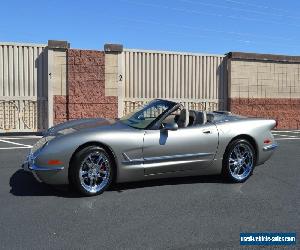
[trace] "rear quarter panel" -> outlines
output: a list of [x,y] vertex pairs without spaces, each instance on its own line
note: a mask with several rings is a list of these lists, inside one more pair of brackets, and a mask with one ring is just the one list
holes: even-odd
[[220,163],[223,158],[226,149],[230,142],[236,138],[244,135],[249,136],[255,141],[257,153],[256,166],[263,163],[270,158],[273,152],[271,151],[263,151],[263,147],[267,145],[263,141],[268,138],[271,142],[269,144],[275,143],[274,138],[270,130],[276,125],[276,121],[274,120],[255,118],[244,118],[232,121],[223,121],[216,124],[218,129],[219,135],[219,142],[218,151],[216,156],[216,160]]

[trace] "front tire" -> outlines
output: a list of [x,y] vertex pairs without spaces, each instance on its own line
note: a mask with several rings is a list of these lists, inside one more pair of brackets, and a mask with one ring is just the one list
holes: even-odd
[[222,172],[223,176],[233,182],[241,183],[246,181],[251,175],[253,171],[255,164],[256,160],[256,156],[255,151],[253,147],[247,140],[243,139],[237,139],[230,143],[227,148],[224,155],[223,160],[223,167]]
[[113,180],[114,172],[113,162],[110,157],[106,150],[101,147],[97,146],[90,146],[83,149],[76,153],[70,165],[70,184],[80,193],[85,196],[91,196],[98,195],[102,193],[109,187]]

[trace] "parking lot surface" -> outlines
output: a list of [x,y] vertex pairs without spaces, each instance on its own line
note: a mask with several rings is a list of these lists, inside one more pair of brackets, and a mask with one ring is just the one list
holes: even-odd
[[63,249],[68,248],[85,249],[188,249],[211,248],[233,248],[240,249],[239,236],[240,232],[296,232],[299,243],[300,220],[300,131],[275,131],[275,136],[279,145],[278,149],[267,163],[256,168],[253,175],[245,184],[232,184],[224,182],[219,176],[203,176],[188,178],[165,179],[156,181],[120,184],[116,185],[102,195],[88,198],[79,197],[65,188],[54,188],[37,182],[30,173],[24,172],[20,167],[31,146],[39,139],[35,137],[0,137],[0,226],[0,249]]

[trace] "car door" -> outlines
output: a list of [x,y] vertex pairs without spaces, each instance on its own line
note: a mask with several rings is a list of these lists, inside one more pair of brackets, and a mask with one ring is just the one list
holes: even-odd
[[216,153],[218,142],[218,131],[215,125],[208,122],[207,124],[183,128],[174,131],[152,130],[146,130],[144,136],[143,151],[144,169],[145,175],[190,170],[195,170],[209,166],[212,162]]

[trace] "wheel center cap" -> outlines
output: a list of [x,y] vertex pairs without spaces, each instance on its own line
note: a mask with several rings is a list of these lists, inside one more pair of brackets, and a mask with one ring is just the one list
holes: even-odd
[[92,169],[88,170],[88,176],[90,177],[96,175],[97,175],[97,169],[95,168],[90,168]]

